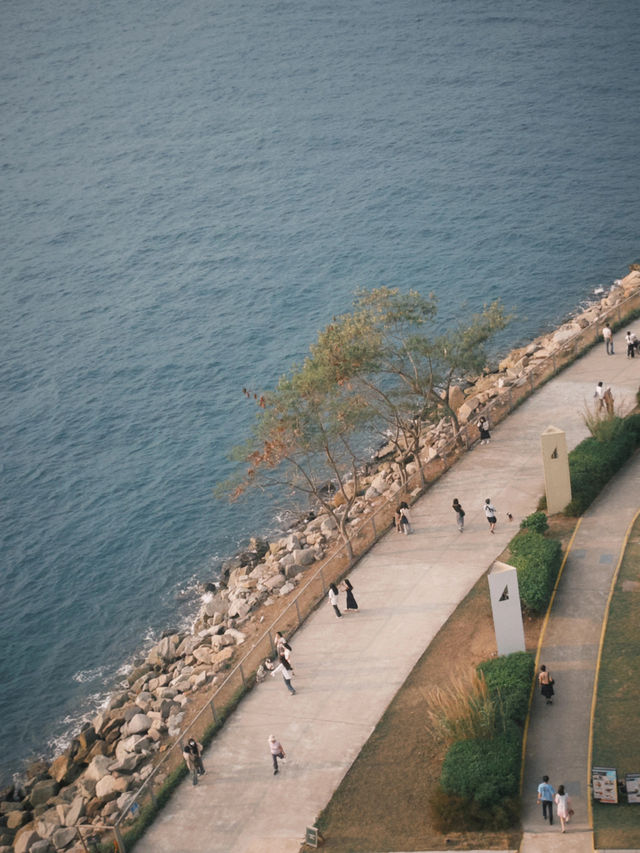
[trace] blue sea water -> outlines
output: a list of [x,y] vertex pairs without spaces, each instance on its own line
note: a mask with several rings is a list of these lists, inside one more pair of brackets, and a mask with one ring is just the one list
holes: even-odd
[[253,412],[240,388],[264,389],[303,355],[320,327],[349,306],[356,288],[384,284],[438,294],[443,324],[499,296],[518,316],[499,341],[503,349],[549,328],[638,259],[640,211],[640,24],[634,0],[527,0],[350,0],[166,2],[4,0],[0,13],[2,282],[0,312],[0,369],[2,593],[0,597],[0,779],[5,780],[30,756],[51,752],[104,697],[133,655],[164,629],[187,621],[197,603],[197,584],[252,533],[276,529],[275,507],[261,496],[233,508],[212,498],[212,487],[231,472],[228,450],[248,432]]

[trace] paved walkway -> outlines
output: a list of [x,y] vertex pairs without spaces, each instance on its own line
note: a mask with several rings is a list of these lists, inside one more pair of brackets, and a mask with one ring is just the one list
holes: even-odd
[[[630,465],[613,480],[585,514],[571,548],[554,601],[543,640],[540,663],[545,663],[554,677],[556,694],[550,707],[538,692],[533,703],[526,752],[523,791],[523,827],[526,833],[523,853],[554,849],[543,842],[550,833],[561,835],[559,822],[555,817],[553,827],[543,823],[540,806],[536,806],[536,789],[544,773],[555,787],[562,783],[572,798],[575,815],[565,836],[578,835],[583,845],[589,829],[588,751],[591,704],[602,626],[612,579],[624,546],[626,533],[639,507],[640,454],[636,454]],[[598,757],[593,755],[594,764],[599,764]],[[586,845],[575,850],[592,849]]]
[[[520,519],[533,511],[543,490],[539,435],[549,424],[565,429],[570,449],[587,435],[581,415],[598,379],[611,385],[617,402],[627,399],[630,407],[640,380],[640,360],[629,361],[622,355],[607,357],[599,347],[543,387],[494,431],[492,444],[468,452],[413,508],[414,536],[404,537],[392,532],[381,540],[350,574],[361,611],[337,620],[328,604],[315,612],[292,640],[297,696],[289,695],[279,676],[260,685],[245,698],[204,755],[208,773],[195,788],[185,780],[135,850],[139,853],[297,853],[307,825],[311,825],[329,799],[421,654],[459,603],[514,535]],[[267,739],[272,732],[282,741],[290,759],[276,778],[272,775]],[[490,535],[481,505],[488,496],[499,511],[496,535]],[[457,496],[467,512],[465,534],[458,534],[450,501]],[[560,674],[558,689],[568,696],[569,685],[558,654],[549,654],[549,662]],[[569,781],[578,773],[565,763],[557,771],[570,772]],[[506,511],[513,513],[514,522],[506,521]],[[560,703],[551,710],[559,717]]]

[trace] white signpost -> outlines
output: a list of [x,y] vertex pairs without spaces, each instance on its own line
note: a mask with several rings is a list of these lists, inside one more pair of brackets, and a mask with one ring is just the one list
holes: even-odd
[[525,641],[517,576],[517,572],[515,568],[499,561],[495,561],[488,576],[491,602],[498,655],[500,656],[519,651],[525,651]]
[[571,490],[568,455],[565,431],[550,425],[541,434],[541,440],[547,510],[549,515],[562,511],[571,500]]

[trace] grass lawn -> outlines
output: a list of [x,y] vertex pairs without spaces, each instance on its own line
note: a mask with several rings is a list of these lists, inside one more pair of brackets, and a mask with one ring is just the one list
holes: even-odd
[[[438,782],[445,749],[434,737],[427,725],[425,706],[431,690],[437,685],[445,686],[454,674],[468,671],[496,654],[495,638],[486,575],[483,576],[441,630],[415,666],[317,822],[325,841],[321,849],[335,853],[376,853],[387,850],[420,851],[429,850],[518,849],[521,835],[519,826],[508,832],[440,833],[432,827],[429,810],[429,800]],[[550,531],[566,545],[575,526],[575,519],[553,519]],[[542,619],[525,620],[526,649],[535,653]]]
[[[594,766],[616,767],[619,781],[628,773],[640,773],[640,736],[638,732],[638,710],[640,706],[640,634],[637,629],[640,616],[640,519],[637,519],[629,538],[612,597],[601,661],[594,722],[592,759]],[[596,848],[640,849],[640,804],[628,804],[623,793],[618,805],[594,803],[594,824]]]

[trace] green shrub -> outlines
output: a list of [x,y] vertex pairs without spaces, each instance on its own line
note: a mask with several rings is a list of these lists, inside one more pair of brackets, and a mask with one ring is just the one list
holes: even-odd
[[482,662],[476,670],[483,675],[489,692],[489,696],[497,707],[501,709],[504,718],[523,725],[528,711],[529,698],[535,663],[533,658],[528,652],[517,652],[512,654]]
[[518,795],[521,754],[521,729],[514,723],[507,720],[504,730],[491,739],[464,740],[454,743],[447,752],[443,764],[440,782],[445,793],[464,798],[482,807],[488,807],[506,797]]
[[633,415],[624,419],[616,417],[604,419],[594,428],[595,436],[585,439],[569,455],[572,499],[565,509],[566,514],[572,516],[581,516],[611,478],[624,464],[640,444],[640,415]]
[[525,610],[532,613],[543,613],[547,608],[562,561],[562,548],[557,540],[547,538],[529,528],[517,536],[510,543],[512,558],[511,562],[517,568],[519,591],[522,605]]
[[530,529],[536,531],[534,532],[543,533],[548,529],[548,524],[546,514],[540,511],[536,511],[528,516],[521,522],[520,527],[522,529]]
[[435,829],[440,832],[445,833],[464,830],[469,831],[496,831],[505,830],[518,826],[521,806],[520,797],[507,797],[486,807],[466,798],[445,793],[441,788],[436,787],[429,802],[431,820]]

